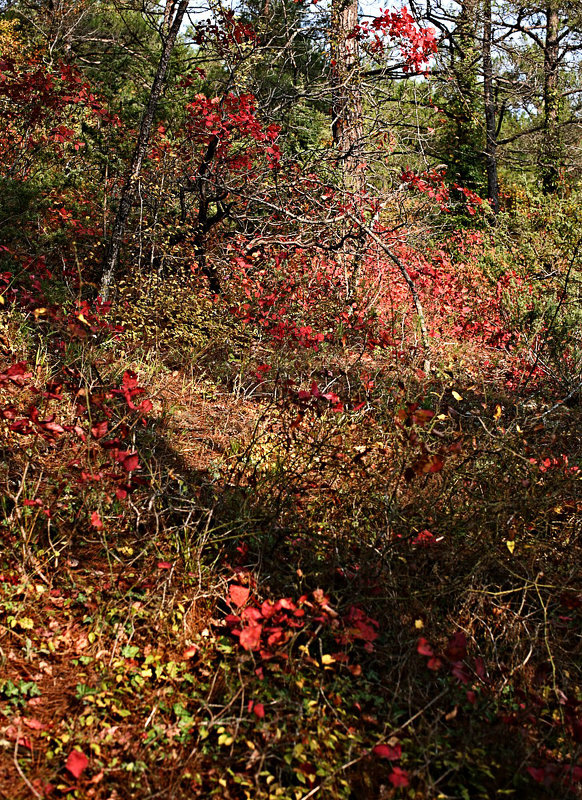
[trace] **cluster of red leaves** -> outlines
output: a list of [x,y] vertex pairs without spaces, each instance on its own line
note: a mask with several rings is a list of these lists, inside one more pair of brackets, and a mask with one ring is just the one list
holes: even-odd
[[401,181],[411,189],[425,195],[435,203],[441,211],[449,211],[450,195],[450,191],[445,182],[445,174],[444,170],[432,169],[420,173],[416,173],[411,170],[405,170],[401,175]]
[[406,169],[401,175],[401,181],[411,189],[425,195],[435,203],[441,211],[447,212],[451,211],[451,204],[454,199],[450,189],[459,194],[464,200],[466,210],[471,216],[475,215],[477,209],[483,206],[483,200],[477,193],[456,183],[449,187],[445,182],[446,173],[445,169],[433,169],[417,173]]
[[558,456],[550,456],[538,459],[532,457],[529,460],[532,465],[537,466],[538,470],[543,473],[554,470],[562,470],[565,475],[574,475],[580,471],[580,467],[576,465],[569,466],[569,459],[567,454],[561,454]]
[[[457,680],[464,685],[468,684],[472,674],[465,662],[467,655],[467,637],[461,630],[451,636],[443,652],[437,653],[425,638],[419,638],[417,644],[417,652],[428,659],[427,667],[434,671],[438,671],[446,665]],[[474,673],[480,677],[485,677],[484,665],[482,659],[476,657],[474,665]],[[475,692],[467,691],[467,698],[472,704],[476,701]]]
[[[31,152],[49,146],[57,156],[62,155],[64,146],[69,143],[77,150],[85,144],[78,136],[75,128],[63,121],[63,116],[76,107],[81,108],[108,125],[119,125],[121,121],[114,115],[110,114],[92,90],[89,84],[73,66],[61,62],[49,67],[37,58],[31,58],[18,62],[9,55],[0,56],[0,118],[2,125],[0,136],[0,161],[5,162],[13,161],[17,152]],[[17,174],[20,179],[26,178],[29,170],[35,168],[36,160],[27,158],[19,160],[20,170]]]
[[232,49],[245,42],[252,43],[257,41],[257,35],[251,24],[237,19],[235,12],[231,9],[225,8],[216,8],[213,13],[214,19],[202,20],[196,23],[193,34],[193,41],[198,45],[210,44],[218,50],[219,54],[227,54],[232,55]]
[[[516,687],[515,692],[516,707],[500,715],[501,722],[509,727],[519,731],[525,736],[529,730],[542,732],[541,744],[535,758],[537,766],[527,766],[527,772],[537,782],[547,787],[559,786],[574,792],[578,792],[582,783],[582,761],[579,756],[582,742],[582,702],[573,696],[569,696],[559,690],[557,692],[559,713],[549,713],[547,699],[532,692]],[[557,760],[555,751],[545,745],[543,735],[552,729],[556,730],[562,742],[572,741],[575,750],[574,761]]]
[[386,48],[385,37],[389,37],[399,44],[404,64],[404,72],[414,74],[425,72],[430,59],[437,51],[436,31],[430,27],[419,27],[407,8],[403,7],[396,11],[382,10],[380,14],[370,21],[366,21],[356,26],[352,34],[352,38],[357,38],[366,43],[371,54],[381,58],[385,52]]
[[[75,342],[94,338],[103,333],[115,333],[116,328],[107,321],[108,304],[97,301],[93,304],[81,300],[70,310],[48,301],[44,291],[52,277],[45,258],[24,258],[17,271],[7,271],[0,274],[0,290],[5,307],[14,304],[39,328],[39,332],[49,334],[56,359],[50,380],[38,386],[33,373],[24,361],[7,364],[0,374],[0,387],[3,391],[3,401],[0,406],[0,417],[10,434],[42,439],[48,447],[67,454],[67,468],[78,485],[101,486],[122,500],[138,486],[145,482],[145,478],[136,474],[140,468],[138,455],[128,444],[132,426],[143,421],[152,408],[151,400],[142,397],[146,391],[139,386],[136,375],[127,369],[119,386],[88,384],[83,374],[74,366],[67,365],[60,359]],[[49,500],[37,497],[23,501],[28,505],[37,506],[50,518],[59,499]],[[100,528],[100,518],[91,517],[91,525]],[[9,256],[14,265],[15,258],[5,247],[2,254]]]
[[[400,760],[402,753],[402,748],[399,743],[378,744],[372,750],[373,755],[381,759],[385,759],[391,762]],[[409,777],[407,772],[399,766],[393,766],[388,778],[391,784],[396,788],[403,788],[409,785]]]
[[[125,441],[129,438],[130,426],[124,421],[125,413],[112,401],[117,397],[123,398],[128,408],[142,419],[152,408],[151,400],[145,399],[137,406],[133,399],[144,393],[144,389],[138,386],[135,373],[125,371],[120,388],[104,388],[88,391],[80,374],[71,368],[63,369],[60,375],[39,388],[32,381],[33,376],[23,361],[11,365],[0,374],[0,387],[5,387],[13,399],[0,408],[0,419],[5,421],[10,432],[24,436],[40,437],[49,443],[54,443],[65,435],[70,452],[68,466],[79,484],[91,484],[105,482],[112,486],[118,499],[123,499],[146,479],[133,475],[140,467],[138,454],[127,448]],[[55,413],[50,413],[49,405],[54,401],[60,406],[67,397],[74,400],[75,421],[71,423],[57,421]],[[105,464],[119,464],[121,471],[104,466],[99,454],[106,455]],[[43,505],[40,499],[26,501],[28,505]],[[114,436],[106,438],[111,429],[116,431]],[[23,405],[18,399],[23,395],[27,396]],[[51,509],[45,508],[45,513],[51,517]],[[102,463],[101,467],[96,470],[95,463]],[[32,402],[27,398],[37,398]]]
[[[49,326],[52,333],[57,335],[52,346],[62,351],[72,339],[85,339],[103,334],[120,333],[121,327],[110,322],[106,317],[112,305],[98,299],[92,304],[87,301],[78,301],[69,309],[48,300],[45,290],[55,277],[48,267],[45,256],[20,258],[5,247],[0,249],[0,256],[8,256],[13,263],[12,271],[0,272],[0,296],[3,307],[8,307],[12,305],[29,314],[39,326]],[[14,262],[18,264],[15,269]]]
[[313,382],[308,390],[299,390],[295,393],[294,402],[299,406],[301,416],[309,409],[313,410],[318,414],[330,404],[334,412],[339,413],[343,411],[344,407],[336,393],[330,391],[323,393],[318,387],[316,382]]
[[245,323],[259,326],[276,343],[318,351],[324,343],[345,343],[347,337],[358,337],[369,348],[392,345],[392,337],[378,325],[376,318],[354,305],[346,310],[344,275],[340,264],[321,253],[313,254],[296,247],[283,251],[278,249],[271,252],[265,248],[256,261],[238,255],[233,258],[229,288],[232,293],[231,313]]
[[264,126],[258,116],[255,97],[250,94],[237,95],[230,93],[220,96],[208,97],[199,91],[185,105],[186,120],[181,127],[161,122],[153,132],[148,153],[148,161],[156,171],[161,161],[174,160],[180,175],[185,175],[193,182],[202,174],[210,190],[218,191],[223,201],[237,185],[243,187],[242,178],[252,179],[257,177],[260,165],[266,163],[271,170],[279,164],[281,153],[276,142],[280,129],[275,125]]
[[579,785],[582,784],[582,766],[570,763],[547,763],[542,766],[535,767],[531,766],[527,768],[527,771],[534,780],[548,788],[556,784],[560,785],[573,791],[578,789]]
[[[533,296],[533,287],[519,274],[511,268],[494,280],[483,271],[482,260],[487,256],[488,246],[479,231],[453,234],[445,246],[428,247],[421,253],[411,247],[400,237],[394,237],[391,243],[393,251],[407,267],[422,302],[429,334],[436,341],[464,341],[497,350],[516,349],[522,337],[510,312],[511,298],[516,291],[523,297]],[[368,256],[366,267],[366,281],[380,286],[378,306],[382,323],[387,330],[395,329],[403,310],[409,308],[411,303],[409,289],[397,268],[386,261],[382,253]],[[515,368],[522,374],[524,365],[516,359]]]
[[261,143],[274,141],[280,133],[280,128],[275,125],[264,127],[257,115],[257,101],[253,94],[242,94],[236,95],[232,93],[211,98],[199,93],[187,107],[193,126],[203,124],[204,132],[208,137],[219,136],[221,145],[232,136],[235,131],[242,136],[247,136],[257,142]]
[[[239,584],[233,584],[229,587],[228,602],[236,613],[228,614],[225,619],[232,635],[236,637],[243,649],[256,652],[263,661],[276,657],[285,659],[287,655],[283,648],[300,633],[304,641],[312,641],[324,627],[331,631],[336,644],[344,649],[332,654],[332,661],[346,664],[354,674],[359,674],[360,668],[349,664],[349,659],[345,649],[359,643],[368,651],[373,650],[373,642],[378,638],[378,622],[368,617],[362,609],[352,606],[345,615],[340,615],[330,606],[330,598],[321,590],[316,590],[309,595],[302,595],[296,602],[290,598],[281,598],[275,601],[267,600],[261,602],[253,599],[250,588]],[[316,664],[316,660],[306,655],[307,660]]]
[[[243,649],[256,653],[262,661],[288,657],[283,648],[299,636],[306,652],[305,643],[313,641],[324,630],[331,633],[337,645],[342,649],[322,658],[322,664],[343,663],[355,677],[361,674],[361,667],[350,663],[347,650],[356,644],[371,652],[378,635],[378,622],[370,617],[359,607],[351,606],[345,614],[340,615],[330,606],[330,598],[320,590],[301,596],[296,602],[290,598],[281,598],[275,601],[266,600],[261,603],[254,599],[250,588],[234,582],[229,588],[227,600],[234,612],[226,616],[226,624]],[[392,762],[399,761],[402,756],[402,746],[392,738],[388,743],[379,743],[372,748],[371,755],[378,759]],[[400,766],[392,765],[388,778],[393,787],[405,787],[409,785],[408,772]],[[250,701],[248,710],[261,719],[265,716],[264,705]],[[317,659],[305,654],[305,661],[321,667]],[[257,673],[262,676],[262,667],[258,667]]]
[[[99,218],[99,210],[96,206],[95,198],[70,188],[66,193],[53,191],[47,198],[47,203],[52,202],[45,213],[44,224],[45,232],[61,231],[76,243],[77,254],[80,250],[84,239],[93,247],[98,243],[102,233],[101,225],[96,222]],[[77,269],[76,275],[73,269],[64,265],[64,275],[74,284],[79,278]]]

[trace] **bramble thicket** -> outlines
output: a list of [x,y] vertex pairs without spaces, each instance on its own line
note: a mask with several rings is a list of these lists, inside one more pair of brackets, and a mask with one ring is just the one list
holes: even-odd
[[0,0],[0,796],[7,798],[230,798],[234,800],[575,798],[582,796],[582,507],[581,16],[576,3],[471,0],[360,8],[354,0],[251,0],[195,6],[187,0]]

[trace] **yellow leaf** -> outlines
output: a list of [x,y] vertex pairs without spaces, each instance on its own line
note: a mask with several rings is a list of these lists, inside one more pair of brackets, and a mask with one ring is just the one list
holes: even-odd
[[495,408],[495,410],[493,416],[496,421],[499,420],[502,414],[502,409],[501,407],[498,403]]
[[415,619],[414,625],[415,629],[419,630],[423,628],[424,626],[424,624],[422,620],[421,619],[417,619],[416,621]]
[[77,317],[79,320],[81,322],[89,326],[90,324],[86,318],[82,313],[81,313],[77,315]]
[[511,540],[507,540],[506,543],[507,548],[511,554],[513,554],[515,549],[515,541]]
[[328,654],[324,654],[321,659],[323,665],[328,665],[336,662],[335,658],[332,655]]
[[452,390],[452,394],[455,400],[460,401],[464,398],[455,390]]

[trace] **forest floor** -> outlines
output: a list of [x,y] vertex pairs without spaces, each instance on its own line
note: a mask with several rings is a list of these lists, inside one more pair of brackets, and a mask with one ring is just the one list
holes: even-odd
[[[87,339],[58,364],[16,315],[6,328],[0,392],[10,426],[3,430],[4,533],[1,565],[0,796],[4,798],[290,798],[551,798],[580,796],[582,724],[581,641],[582,628],[581,517],[582,414],[578,396],[567,398],[537,376],[516,386],[504,355],[459,345],[440,347],[427,374],[419,358],[349,344],[334,350],[269,349],[263,338],[237,328],[232,341],[211,340],[192,362],[177,363],[176,354],[156,357],[119,337],[99,347],[87,369]],[[40,416],[29,409],[40,395],[45,403]],[[84,388],[70,381],[83,364]]]

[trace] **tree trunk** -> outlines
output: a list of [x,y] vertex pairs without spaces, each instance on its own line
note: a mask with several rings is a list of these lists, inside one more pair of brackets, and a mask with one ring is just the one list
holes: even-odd
[[491,0],[484,0],[483,60],[484,92],[484,104],[486,127],[486,165],[488,196],[494,215],[499,212],[499,197],[497,157],[496,111],[493,84],[493,70],[491,53],[492,33],[492,19]]
[[479,28],[479,18],[480,0],[461,0],[459,13],[457,18],[451,55],[451,66],[456,82],[455,95],[449,105],[450,111],[455,123],[455,139],[452,144],[452,153],[447,157],[449,178],[465,187],[480,191],[484,177],[483,162],[482,157],[484,142],[482,120],[479,104],[480,95],[479,82],[479,63],[481,56]]
[[358,22],[358,0],[332,0],[330,44],[331,57],[332,99],[332,133],[345,188],[352,191],[362,190],[364,186],[362,170],[358,168],[361,162],[363,133],[362,116],[362,103],[359,76],[359,51],[357,39],[349,37]]
[[170,25],[168,12],[172,10],[175,0],[167,0],[166,13],[164,27],[168,26],[159,63],[142,120],[138,137],[134,151],[131,166],[122,190],[119,204],[104,264],[100,293],[103,300],[108,300],[114,282],[116,269],[126,225],[132,206],[143,162],[147,149],[157,107],[164,89],[167,71],[178,33],[190,0],[181,0]]
[[[358,40],[349,37],[358,23],[358,0],[332,0],[330,26],[331,79],[332,83],[332,133],[343,190],[356,197],[365,190],[365,176],[361,166],[363,133],[359,54]],[[341,259],[344,271],[346,302],[351,303],[356,288],[357,276],[362,255],[360,231],[358,227],[351,236],[351,223],[347,217],[340,222],[339,232],[343,241]]]
[[559,18],[557,6],[551,0],[546,10],[546,35],[544,53],[544,137],[542,145],[542,161],[541,165],[542,179],[542,189],[545,194],[555,193],[559,185],[561,157],[560,139],[558,126],[559,108],[558,80],[559,42]]

